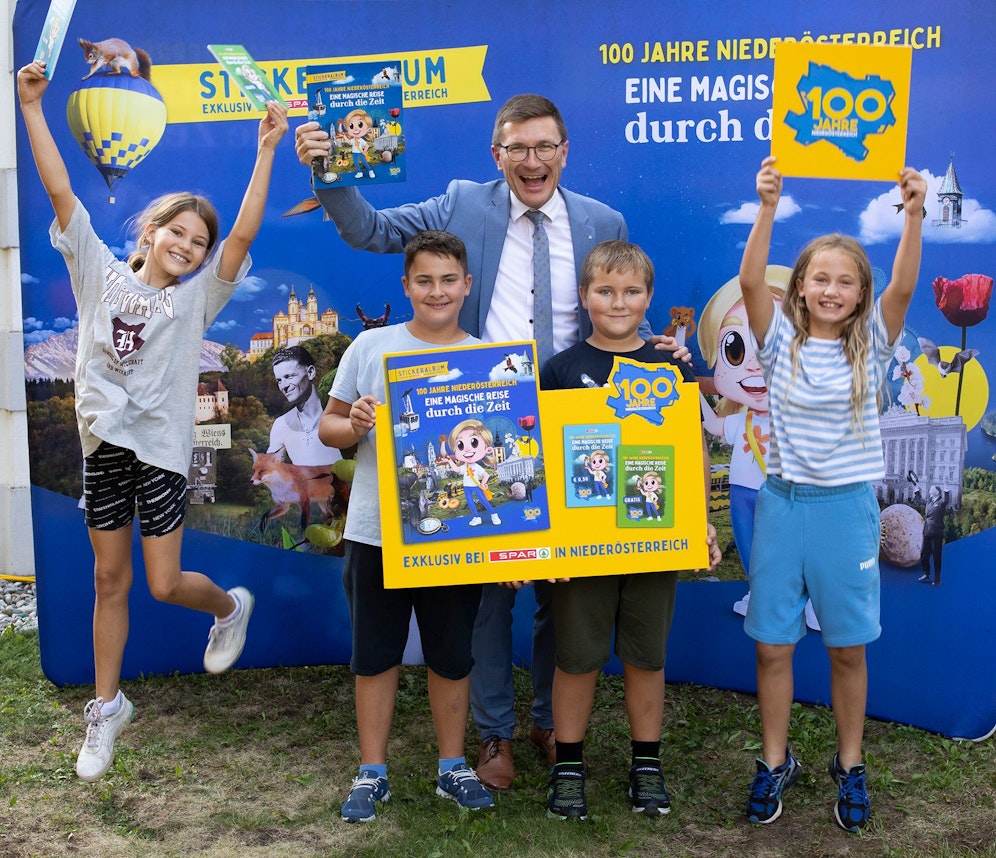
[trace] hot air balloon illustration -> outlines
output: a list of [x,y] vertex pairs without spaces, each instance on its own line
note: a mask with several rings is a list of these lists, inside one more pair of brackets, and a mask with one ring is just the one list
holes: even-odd
[[71,94],[67,104],[67,119],[74,137],[105,179],[109,192],[109,202],[114,203],[113,188],[115,183],[145,158],[160,140],[166,125],[166,106],[161,96],[148,80],[126,74],[101,73],[88,78]]

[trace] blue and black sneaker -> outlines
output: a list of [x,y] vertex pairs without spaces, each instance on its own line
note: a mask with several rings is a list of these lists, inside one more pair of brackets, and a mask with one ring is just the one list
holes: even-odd
[[669,796],[664,781],[661,765],[658,760],[644,759],[632,766],[629,775],[630,781],[629,796],[632,801],[632,812],[650,816],[667,815],[671,810]]
[[867,823],[870,813],[870,800],[866,785],[866,772],[864,764],[859,763],[846,770],[841,767],[836,753],[829,766],[829,773],[838,787],[838,797],[834,807],[834,815],[837,822],[843,829],[853,833],[860,831]]
[[756,824],[767,824],[776,820],[782,812],[782,794],[798,780],[802,771],[801,766],[788,750],[786,763],[772,770],[765,761],[760,758],[756,760],[757,772],[752,782],[746,811],[748,820]]
[[580,764],[562,763],[554,766],[551,771],[547,800],[547,816],[561,821],[576,820],[583,821],[587,819],[588,811],[585,792],[586,776],[584,766]]

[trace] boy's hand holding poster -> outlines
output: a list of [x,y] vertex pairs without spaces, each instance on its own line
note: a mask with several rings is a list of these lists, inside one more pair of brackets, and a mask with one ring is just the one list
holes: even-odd
[[405,140],[402,128],[402,110],[403,100],[400,59],[387,61],[345,63],[307,67],[307,89],[308,119],[319,123],[332,140],[332,147],[327,156],[314,159],[312,187],[316,189],[338,186],[401,182],[405,179]]
[[785,176],[895,181],[905,164],[912,48],[904,47],[781,42],[775,52],[771,152],[777,157],[776,168]]
[[378,409],[378,424],[392,426],[378,445],[385,585],[396,587],[556,578],[707,567],[706,511],[698,389],[665,365],[646,365],[618,359],[608,387],[555,391],[537,390],[531,341],[386,356],[388,402]]

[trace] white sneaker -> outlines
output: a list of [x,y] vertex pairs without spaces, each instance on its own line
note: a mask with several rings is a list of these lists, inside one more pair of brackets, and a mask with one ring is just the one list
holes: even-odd
[[734,603],[733,610],[735,614],[746,617],[750,596],[749,591],[743,598]]
[[493,525],[501,525],[501,520],[497,513],[493,513],[491,516],[491,521]]
[[468,522],[468,526],[477,526],[481,524],[482,520],[480,516],[475,516]]
[[375,174],[373,170],[369,170],[368,172],[368,176],[371,178],[375,178]]
[[204,657],[204,668],[210,673],[222,673],[236,662],[244,649],[247,627],[254,608],[254,598],[252,593],[244,587],[237,587],[227,592],[237,601],[241,609],[236,619],[229,623],[220,623],[216,620],[209,633],[209,638]]
[[102,707],[106,704],[104,698],[98,697],[90,701],[84,708],[84,719],[87,724],[86,737],[77,759],[76,770],[78,777],[84,781],[91,782],[100,779],[112,765],[114,756],[114,743],[119,733],[134,718],[134,705],[121,693],[121,707],[114,714],[106,716],[102,713]]
[[362,171],[358,171],[354,176],[354,178],[359,179],[363,177],[363,173]]

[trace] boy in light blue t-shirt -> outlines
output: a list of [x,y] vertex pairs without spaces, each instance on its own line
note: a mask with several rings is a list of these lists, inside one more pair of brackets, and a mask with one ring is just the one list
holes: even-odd
[[493,807],[493,798],[464,759],[464,742],[469,709],[469,676],[472,663],[471,638],[483,587],[479,584],[393,589],[384,588],[375,430],[375,409],[386,397],[383,364],[384,354],[480,343],[461,329],[457,317],[471,286],[464,243],[450,232],[428,231],[415,235],[405,248],[405,275],[401,282],[414,310],[411,322],[361,332],[343,354],[318,431],[323,444],[340,448],[357,445],[356,464],[344,534],[345,546],[343,582],[349,606],[352,629],[351,669],[355,676],[355,702],[360,751],[360,768],[340,813],[346,822],[365,822],[376,818],[376,803],[389,800],[386,754],[402,659],[413,609],[417,618],[428,676],[428,693],[440,753],[436,793],[472,810]]

